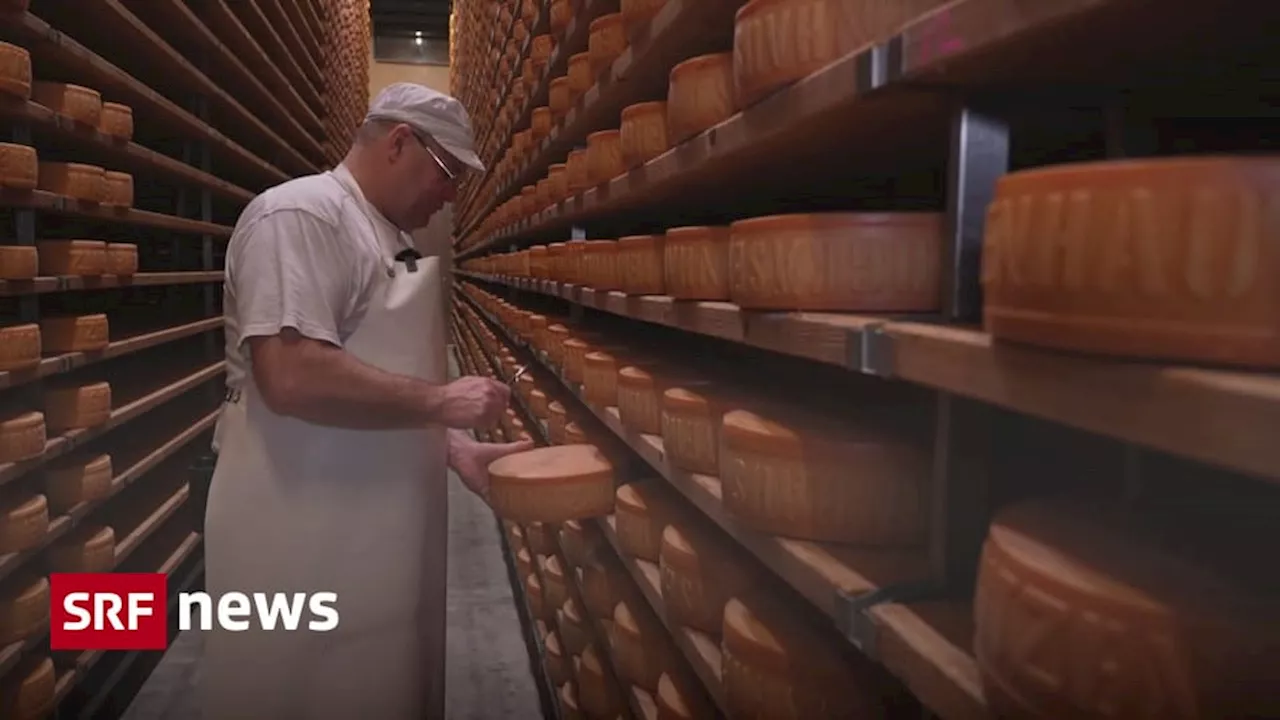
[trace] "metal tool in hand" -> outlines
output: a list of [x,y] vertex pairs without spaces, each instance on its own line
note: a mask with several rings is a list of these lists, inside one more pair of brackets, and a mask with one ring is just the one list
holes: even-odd
[[516,370],[512,377],[509,381],[508,384],[513,386],[518,380],[528,369],[530,365],[523,365]]

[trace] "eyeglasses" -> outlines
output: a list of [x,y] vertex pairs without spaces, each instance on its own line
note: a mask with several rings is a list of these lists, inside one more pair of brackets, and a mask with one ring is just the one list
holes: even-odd
[[457,183],[457,174],[448,167],[434,150],[430,146],[424,137],[416,132],[412,132],[414,137],[432,158],[444,174],[450,183]]

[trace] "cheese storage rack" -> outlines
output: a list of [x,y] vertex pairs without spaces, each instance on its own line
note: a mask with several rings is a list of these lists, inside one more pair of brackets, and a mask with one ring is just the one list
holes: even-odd
[[237,216],[256,193],[293,177],[317,172],[339,162],[368,103],[368,3],[355,0],[251,0],[240,2],[10,0],[0,3],[0,358],[0,510],[0,599],[0,716],[115,717],[121,715],[161,654],[136,652],[49,652],[47,573],[78,569],[168,573],[170,596],[202,586],[202,529],[211,437],[224,392],[221,290],[225,246]]
[[[459,2],[455,6],[453,90],[469,108],[487,171],[468,178],[456,207],[454,335],[466,369],[500,377],[532,365],[498,436],[564,443],[564,424],[625,458],[630,481],[665,497],[680,531],[703,536],[752,577],[745,587],[797,623],[789,658],[840,656],[849,690],[829,696],[783,671],[754,675],[739,635],[745,602],[724,611],[723,627],[691,627],[683,599],[664,597],[663,564],[639,555],[620,530],[623,509],[593,525],[641,606],[676,649],[664,657],[686,710],[662,707],[662,717],[735,716],[744,703],[781,703],[778,716],[821,717],[866,690],[881,715],[959,718],[1080,713],[1105,701],[1095,681],[1110,666],[1109,686],[1136,717],[1185,690],[1188,714],[1276,712],[1274,691],[1259,691],[1247,712],[1214,695],[1221,674],[1139,646],[1133,635],[1156,628],[1113,594],[1073,595],[1064,585],[1116,580],[1173,615],[1187,611],[1168,588],[1197,586],[1186,567],[1212,567],[1250,609],[1233,636],[1251,688],[1276,646],[1274,584],[1242,564],[1275,543],[1280,459],[1271,437],[1280,417],[1271,272],[1276,166],[1267,135],[1279,59],[1266,45],[1280,13],[1259,3],[960,0],[890,3],[850,0]],[[651,717],[666,694],[623,678],[624,715]],[[1181,562],[1162,594],[1134,579],[1134,565]],[[583,713],[573,672],[547,692],[561,714]],[[1085,621],[1086,607],[1115,623],[1108,656]],[[1083,557],[1089,527],[1114,558]],[[1143,662],[1183,668],[1142,685]],[[824,698],[822,707],[780,701],[788,693]],[[1172,522],[1186,539],[1160,545]],[[1028,560],[1024,546],[1058,560]],[[1046,638],[1017,648],[1017,635]]]

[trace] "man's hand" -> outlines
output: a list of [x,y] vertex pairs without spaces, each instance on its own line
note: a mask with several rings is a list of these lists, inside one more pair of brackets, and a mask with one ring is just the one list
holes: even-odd
[[466,376],[458,379],[443,387],[440,417],[441,423],[450,428],[470,429],[491,427],[500,419],[509,402],[510,388],[504,384],[491,378],[472,376]]
[[526,440],[512,443],[482,443],[474,440],[459,432],[450,433],[449,458],[449,465],[453,468],[467,488],[487,502],[488,500],[490,478],[488,468],[491,463],[500,458],[515,453],[533,449],[535,444],[530,440]]

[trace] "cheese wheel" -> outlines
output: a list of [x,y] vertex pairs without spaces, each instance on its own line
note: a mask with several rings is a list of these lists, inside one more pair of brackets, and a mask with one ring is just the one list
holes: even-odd
[[134,121],[132,109],[127,105],[111,102],[103,102],[101,120],[98,127],[100,132],[112,139],[126,142],[132,140],[134,132]]
[[560,544],[567,562],[574,567],[590,564],[598,563],[598,555],[603,549],[604,540],[598,528],[592,523],[581,523],[574,520],[561,525],[560,536]]
[[[557,163],[549,166],[548,170],[549,190],[550,198],[553,205],[561,202],[569,196],[568,184],[567,165],[564,163]],[[561,278],[548,275],[554,279],[558,280]]]
[[[522,215],[526,217],[535,215],[539,210],[536,203],[536,195],[537,189],[535,185],[527,185],[521,188]],[[524,277],[527,273],[521,271],[513,274]],[[517,254],[518,257],[524,257],[521,254]]]
[[663,101],[652,101],[630,105],[622,110],[619,137],[621,155],[623,163],[628,169],[637,167],[662,154],[670,147],[666,128],[667,103]]
[[527,524],[525,531],[525,537],[532,552],[538,555],[549,555],[556,552],[556,535],[558,531],[557,526],[538,522]]
[[539,448],[506,456],[490,464],[490,502],[498,516],[525,522],[558,522],[607,515],[613,511],[613,466],[603,453],[594,446],[578,444]]
[[44,351],[53,353],[86,352],[104,349],[109,343],[109,330],[107,316],[102,314],[42,317],[40,321],[42,340]]
[[58,433],[69,430],[93,427],[104,423],[110,419],[112,405],[110,384],[106,382],[61,385],[46,388],[44,395],[44,411],[46,423],[49,432]]
[[603,558],[599,565],[587,565],[577,568],[578,580],[584,606],[588,613],[599,619],[612,619],[614,609],[619,601],[625,598],[631,582],[624,569],[616,558]]
[[560,639],[555,632],[549,632],[545,639],[545,654],[544,659],[549,679],[556,685],[560,685],[570,680],[571,674],[568,662],[561,646]]
[[571,596],[564,604],[557,614],[558,628],[566,649],[570,654],[579,655],[585,648],[591,644],[591,634],[580,609]]
[[564,430],[567,422],[566,408],[558,401],[553,401],[548,404],[548,438],[554,445],[561,445],[565,444]]
[[535,389],[531,391],[528,402],[529,402],[530,411],[539,419],[545,420],[548,415],[548,399],[546,393],[539,389]]
[[672,145],[681,143],[732,116],[737,111],[733,83],[733,53],[717,53],[694,57],[675,65],[670,72],[667,102],[667,129]]
[[547,625],[543,620],[537,620],[535,624],[535,628],[538,634],[539,641],[545,642],[549,632]]
[[732,598],[725,607],[722,631],[722,676],[728,717],[763,717],[796,720],[829,718],[884,717],[888,708],[882,707],[874,682],[874,668],[865,658],[842,655],[834,645],[840,641],[831,633],[820,633],[772,599],[754,594],[746,598]]
[[668,524],[679,517],[680,507],[668,489],[655,481],[625,484],[617,489],[615,506],[616,529],[618,541],[623,550],[634,557],[655,563],[659,561],[663,531]]
[[[566,159],[566,170],[569,192],[571,196],[583,191],[592,186],[590,169],[588,163],[587,149],[576,149],[569,152]],[[569,256],[566,262],[566,266],[568,273],[564,281],[573,284],[581,284],[581,280],[578,274],[577,257],[576,253],[581,251],[581,243],[569,242],[566,246]]]
[[33,246],[0,245],[0,280],[27,280],[34,279],[38,274],[38,250]]
[[569,597],[569,593],[564,569],[558,556],[552,555],[547,558],[543,571],[543,588],[546,601],[551,608],[561,608]]
[[11,412],[0,416],[0,463],[10,463],[30,459],[40,455],[44,452],[47,439],[44,414],[37,412]]
[[515,549],[526,547],[524,531],[520,525],[509,520],[502,520],[501,522],[511,546]]
[[723,415],[719,466],[724,506],[735,518],[765,533],[810,540],[875,545],[912,545],[923,541],[928,521],[928,493],[931,463],[929,452],[881,433],[801,414],[771,412],[768,418],[745,410],[730,410]]
[[665,671],[659,679],[654,699],[656,708],[656,720],[698,720],[715,716],[716,712],[711,702],[690,682],[684,681],[677,683],[672,674]]
[[101,203],[106,199],[107,193],[106,171],[101,167],[82,163],[52,162],[40,161],[38,173],[38,189],[89,203]]
[[585,356],[590,350],[590,346],[584,339],[572,337],[562,342],[563,373],[566,379],[573,383],[578,384],[582,383],[583,379]]
[[[1086,498],[1049,498],[1014,504],[999,511],[991,524],[979,566],[975,605],[975,651],[987,699],[994,715],[1009,717],[1144,718],[1280,717],[1280,631],[1275,622],[1276,599],[1268,570],[1249,568],[1237,558],[1244,547],[1233,547],[1218,529],[1200,530],[1194,518],[1153,512],[1142,514],[1114,503]],[[1235,576],[1240,567],[1255,578]],[[1271,594],[1256,594],[1255,584]]]
[[522,577],[531,574],[534,570],[534,566],[530,550],[526,547],[521,547],[516,553],[516,561],[517,569]]
[[862,1],[849,3],[842,0],[752,0],[738,9],[735,18],[734,47],[735,92],[741,107],[747,107],[771,92],[806,76],[874,41],[885,40],[907,22],[943,4],[948,0],[898,0],[894,2]]
[[31,323],[0,326],[0,371],[10,371],[26,369],[38,365],[41,359],[41,338],[39,325]]
[[[576,687],[571,681],[563,685],[560,689],[558,695],[563,720],[585,720],[587,717],[583,714],[579,705]],[[568,4],[568,0],[557,0],[557,4]],[[577,658],[575,658],[575,667],[578,663]]]
[[617,241],[618,288],[628,295],[661,295],[664,291],[662,236],[647,235],[622,237]]
[[534,377],[530,374],[526,373],[518,378],[516,382],[517,395],[527,404],[529,402],[535,383]]
[[637,33],[659,13],[666,3],[666,0],[620,0],[620,10],[627,35],[631,36]]
[[540,67],[550,60],[555,48],[555,42],[553,38],[550,34],[541,34],[533,37],[530,47],[530,56]]
[[665,668],[675,664],[675,651],[668,634],[648,608],[633,600],[634,606],[627,601],[619,602],[615,607],[610,633],[610,638],[615,666],[620,679],[651,692],[656,691],[658,680]]
[[699,528],[697,523],[677,521],[666,526],[662,533],[660,555],[660,573],[663,601],[669,620],[714,635],[720,635],[724,606],[732,596],[743,594],[756,584],[756,579],[746,562],[734,552],[731,546],[713,534]]
[[554,620],[554,609],[546,602],[542,584],[536,573],[530,573],[526,578],[525,582],[526,596],[530,611],[533,617],[542,620]]
[[31,99],[57,113],[67,117],[80,124],[95,128],[100,124],[103,106],[101,94],[93,89],[76,85],[58,82],[36,81],[31,86]]
[[48,466],[45,471],[45,492],[52,513],[61,514],[79,504],[97,501],[110,495],[112,489],[113,469],[111,456],[107,454],[77,455],[61,459]]
[[0,501],[0,555],[23,551],[39,545],[47,533],[49,522],[48,504],[44,495],[21,492],[13,492]]
[[604,72],[609,70],[614,62],[626,49],[628,41],[622,13],[609,13],[596,18],[589,24],[588,49],[592,79],[596,79]]
[[0,42],[0,92],[24,100],[29,99],[32,91],[32,75],[30,54],[26,49],[12,44]]
[[550,134],[553,126],[551,109],[546,106],[541,106],[534,109],[531,114],[531,127],[535,141],[540,142]]
[[40,576],[36,577],[22,576],[6,584],[5,588],[0,591],[0,646],[6,646],[30,637],[43,630],[50,617],[50,587],[47,578]]
[[595,131],[587,136],[587,167],[589,184],[594,186],[607,182],[625,172],[627,168],[623,160],[620,133],[617,129]]
[[590,646],[583,651],[577,673],[579,700],[583,711],[589,716],[595,718],[613,718],[622,712],[623,705],[615,687],[606,677],[601,659],[594,648]]
[[131,208],[134,203],[134,185],[132,175],[123,172],[105,171],[106,187],[105,197],[102,201],[104,205],[120,208]]
[[136,244],[128,243],[108,243],[106,249],[107,257],[106,270],[108,274],[127,277],[137,274],[139,263],[138,249]]
[[31,146],[9,143],[0,143],[0,188],[6,188],[16,190],[31,190],[37,188],[39,173],[39,165],[36,150]]
[[602,351],[592,351],[583,356],[583,394],[586,402],[601,409],[616,406],[618,402],[617,379],[618,360],[612,354]]
[[40,720],[53,714],[56,697],[57,673],[53,662],[49,657],[31,656],[23,659],[11,672],[6,675],[0,688],[0,716],[10,720]]
[[1269,204],[1277,165],[1273,158],[1189,157],[1071,164],[1015,173],[1001,179],[988,211],[983,258],[984,315],[986,327],[995,337],[1060,349],[1130,357],[1249,366],[1280,366],[1280,309],[1271,277],[1258,271],[1276,261],[1277,254],[1268,241],[1280,225]]
[[733,401],[726,392],[706,381],[696,381],[669,388],[663,392],[661,421],[664,451],[672,466],[691,472],[714,476],[720,472],[720,428],[724,414],[733,409]]
[[616,242],[611,240],[590,240],[585,242],[583,261],[585,266],[586,284],[600,291],[614,290],[620,288],[618,260],[618,246]]
[[730,291],[729,278],[729,227],[685,227],[668,229],[663,244],[663,267],[665,293],[677,299],[690,300],[728,300]]
[[944,217],[937,213],[820,213],[761,217],[732,223],[729,232],[730,299],[744,309],[870,312],[933,312],[939,308]]
[[550,8],[550,27],[553,33],[558,35],[564,32],[572,20],[573,14],[572,3],[568,0],[552,0]]
[[567,76],[561,76],[553,79],[549,86],[549,107],[554,120],[558,122],[567,114],[572,106],[570,89],[569,85],[570,81]]
[[42,240],[37,243],[40,274],[48,276],[95,276],[105,274],[107,262],[107,243],[93,240]]

